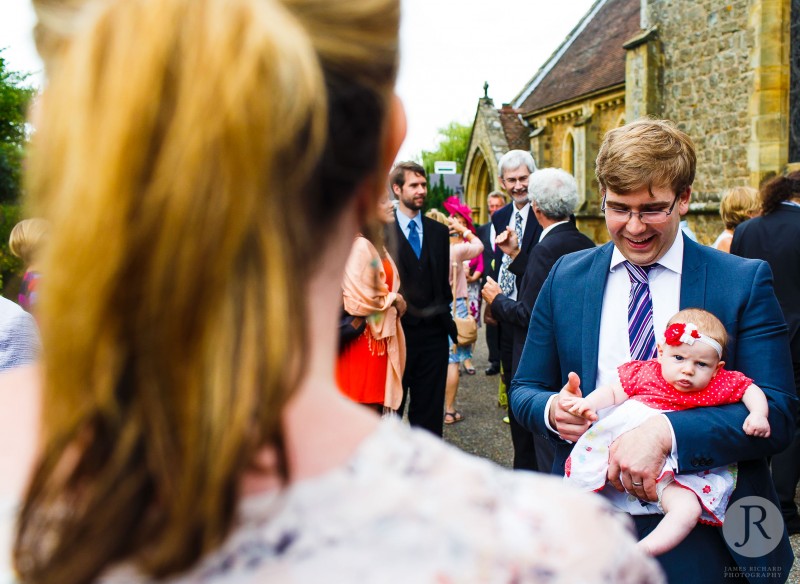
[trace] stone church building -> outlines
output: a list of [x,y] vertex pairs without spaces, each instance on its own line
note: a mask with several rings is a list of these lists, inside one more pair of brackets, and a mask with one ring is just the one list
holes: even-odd
[[701,243],[711,243],[722,228],[718,213],[720,194],[736,184],[758,186],[766,178],[800,167],[800,155],[800,4],[800,0],[597,0],[581,21],[509,105],[497,108],[487,93],[479,100],[463,174],[465,197],[479,223],[486,220],[486,194],[500,188],[496,162],[508,149],[529,149],[539,167],[560,167],[574,174],[582,201],[577,214],[579,228],[599,243],[608,239],[600,209],[599,190],[594,175],[594,161],[604,134],[612,128],[646,116],[670,119],[691,136],[697,148],[698,168],[688,221]]

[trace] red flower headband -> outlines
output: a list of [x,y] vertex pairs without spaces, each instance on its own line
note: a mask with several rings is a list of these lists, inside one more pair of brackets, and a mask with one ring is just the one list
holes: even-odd
[[700,333],[696,325],[692,323],[674,323],[665,330],[664,339],[666,343],[671,346],[678,346],[684,343],[689,345],[693,345],[695,341],[700,341],[714,348],[720,357],[722,356],[722,347],[717,341],[706,335]]

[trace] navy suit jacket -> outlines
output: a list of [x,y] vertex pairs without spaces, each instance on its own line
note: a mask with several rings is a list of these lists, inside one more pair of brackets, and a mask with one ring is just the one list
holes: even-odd
[[[766,458],[786,448],[794,435],[796,402],[786,326],[773,290],[771,269],[764,261],[746,260],[702,246],[684,237],[684,254],[679,308],[700,307],[713,313],[724,323],[729,335],[725,368],[743,372],[762,388],[768,399],[771,436],[765,439],[747,436],[741,428],[748,411],[742,403],[666,413],[675,434],[680,472],[697,472],[739,461],[739,478],[730,503],[747,496],[762,496],[778,505]],[[534,309],[519,368],[513,380],[509,401],[516,418],[524,427],[557,443],[553,473],[563,475],[565,462],[572,446],[547,429],[544,420],[547,399],[564,386],[570,371],[579,373],[583,394],[589,394],[596,386],[602,302],[614,244],[610,243],[601,247],[568,255],[556,263],[542,289]],[[781,566],[787,575],[793,558],[787,537],[774,551],[760,558],[745,558],[728,548],[741,566]]]
[[775,292],[784,314],[789,330],[790,344],[794,369],[796,390],[800,393],[800,208],[782,204],[770,214],[750,219],[736,227],[731,245],[731,253],[742,257],[762,259],[769,263],[775,278]]
[[423,215],[422,219],[423,230],[421,257],[417,258],[399,224],[395,218],[393,239],[396,243],[396,252],[393,256],[399,272],[400,284],[399,292],[402,294],[408,305],[406,313],[401,320],[404,327],[415,327],[425,323],[438,323],[445,334],[455,341],[457,330],[451,314],[452,290],[449,282],[450,256],[449,232],[446,226]]
[[552,267],[560,257],[573,252],[595,247],[594,243],[577,229],[571,221],[556,226],[533,248],[525,264],[521,263],[522,258],[518,255],[509,266],[509,271],[522,278],[516,301],[510,299],[504,294],[497,295],[491,305],[493,315],[504,322],[511,324],[514,329],[512,359],[512,374],[516,371],[525,341],[533,308],[540,291]]
[[[527,265],[527,259],[532,249],[537,243],[542,232],[542,228],[531,209],[528,212],[528,217],[520,246],[520,252],[515,259],[519,259],[522,266]],[[498,235],[503,232],[509,225],[512,214],[516,209],[513,202],[506,205],[494,213],[491,220],[495,227],[496,234]],[[517,274],[516,281],[517,290],[519,291],[522,278]],[[502,262],[503,253],[498,248],[499,256],[499,262]],[[497,274],[499,275],[500,263],[496,265]]]

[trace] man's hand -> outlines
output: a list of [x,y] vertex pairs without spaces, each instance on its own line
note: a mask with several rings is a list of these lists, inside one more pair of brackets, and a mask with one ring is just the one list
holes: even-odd
[[490,277],[487,276],[487,280],[483,287],[481,292],[482,296],[490,306],[498,294],[503,293],[498,283]]
[[552,402],[548,415],[550,426],[556,430],[562,439],[575,442],[584,434],[590,425],[588,420],[569,412],[569,408],[575,404],[575,398],[581,398],[580,379],[576,373],[570,371],[567,383]]
[[516,231],[507,226],[505,230],[498,234],[495,240],[495,244],[507,255],[514,259],[519,252],[519,243]]
[[626,491],[640,499],[654,502],[658,500],[656,489],[656,480],[660,474],[666,459],[672,449],[672,434],[667,420],[659,414],[650,418],[639,426],[623,434],[612,443],[609,449],[609,465],[607,479],[619,492]]
[[395,300],[393,304],[396,308],[398,315],[398,317],[402,317],[405,313],[407,309],[407,304],[402,295],[397,292]]

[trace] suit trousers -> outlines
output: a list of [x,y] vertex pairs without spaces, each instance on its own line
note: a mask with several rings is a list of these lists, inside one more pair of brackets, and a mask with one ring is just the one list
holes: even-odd
[[[536,471],[540,470],[537,460],[533,434],[518,423],[510,407],[508,411],[513,448],[514,448],[513,466],[514,470],[527,470]],[[500,351],[503,374],[503,380],[509,393],[510,393],[512,373],[513,337],[513,326],[503,322],[498,323]],[[541,469],[545,472],[550,472],[550,467]]]
[[406,363],[403,379],[403,397],[398,412],[403,415],[406,402],[408,402],[408,418],[411,425],[425,429],[440,437],[443,433],[444,403],[449,349],[448,334],[440,324],[403,325],[406,341]]
[[795,500],[796,491],[800,477],[800,428],[796,428],[792,442],[787,449],[771,458],[771,471],[782,514],[787,526],[794,530],[800,529],[800,518]]
[[[740,569],[725,544],[720,528],[698,523],[685,539],[675,548],[655,558],[665,573],[669,583],[683,583],[722,584],[732,580],[746,582],[748,578],[738,577]],[[650,533],[664,517],[663,515],[636,515],[633,519],[640,540]],[[698,566],[702,566],[702,571],[698,571]],[[767,577],[768,573],[762,575]]]
[[498,325],[492,324],[485,324],[485,330],[486,342],[488,349],[488,360],[490,364],[499,367],[501,359],[500,360],[499,332]]

